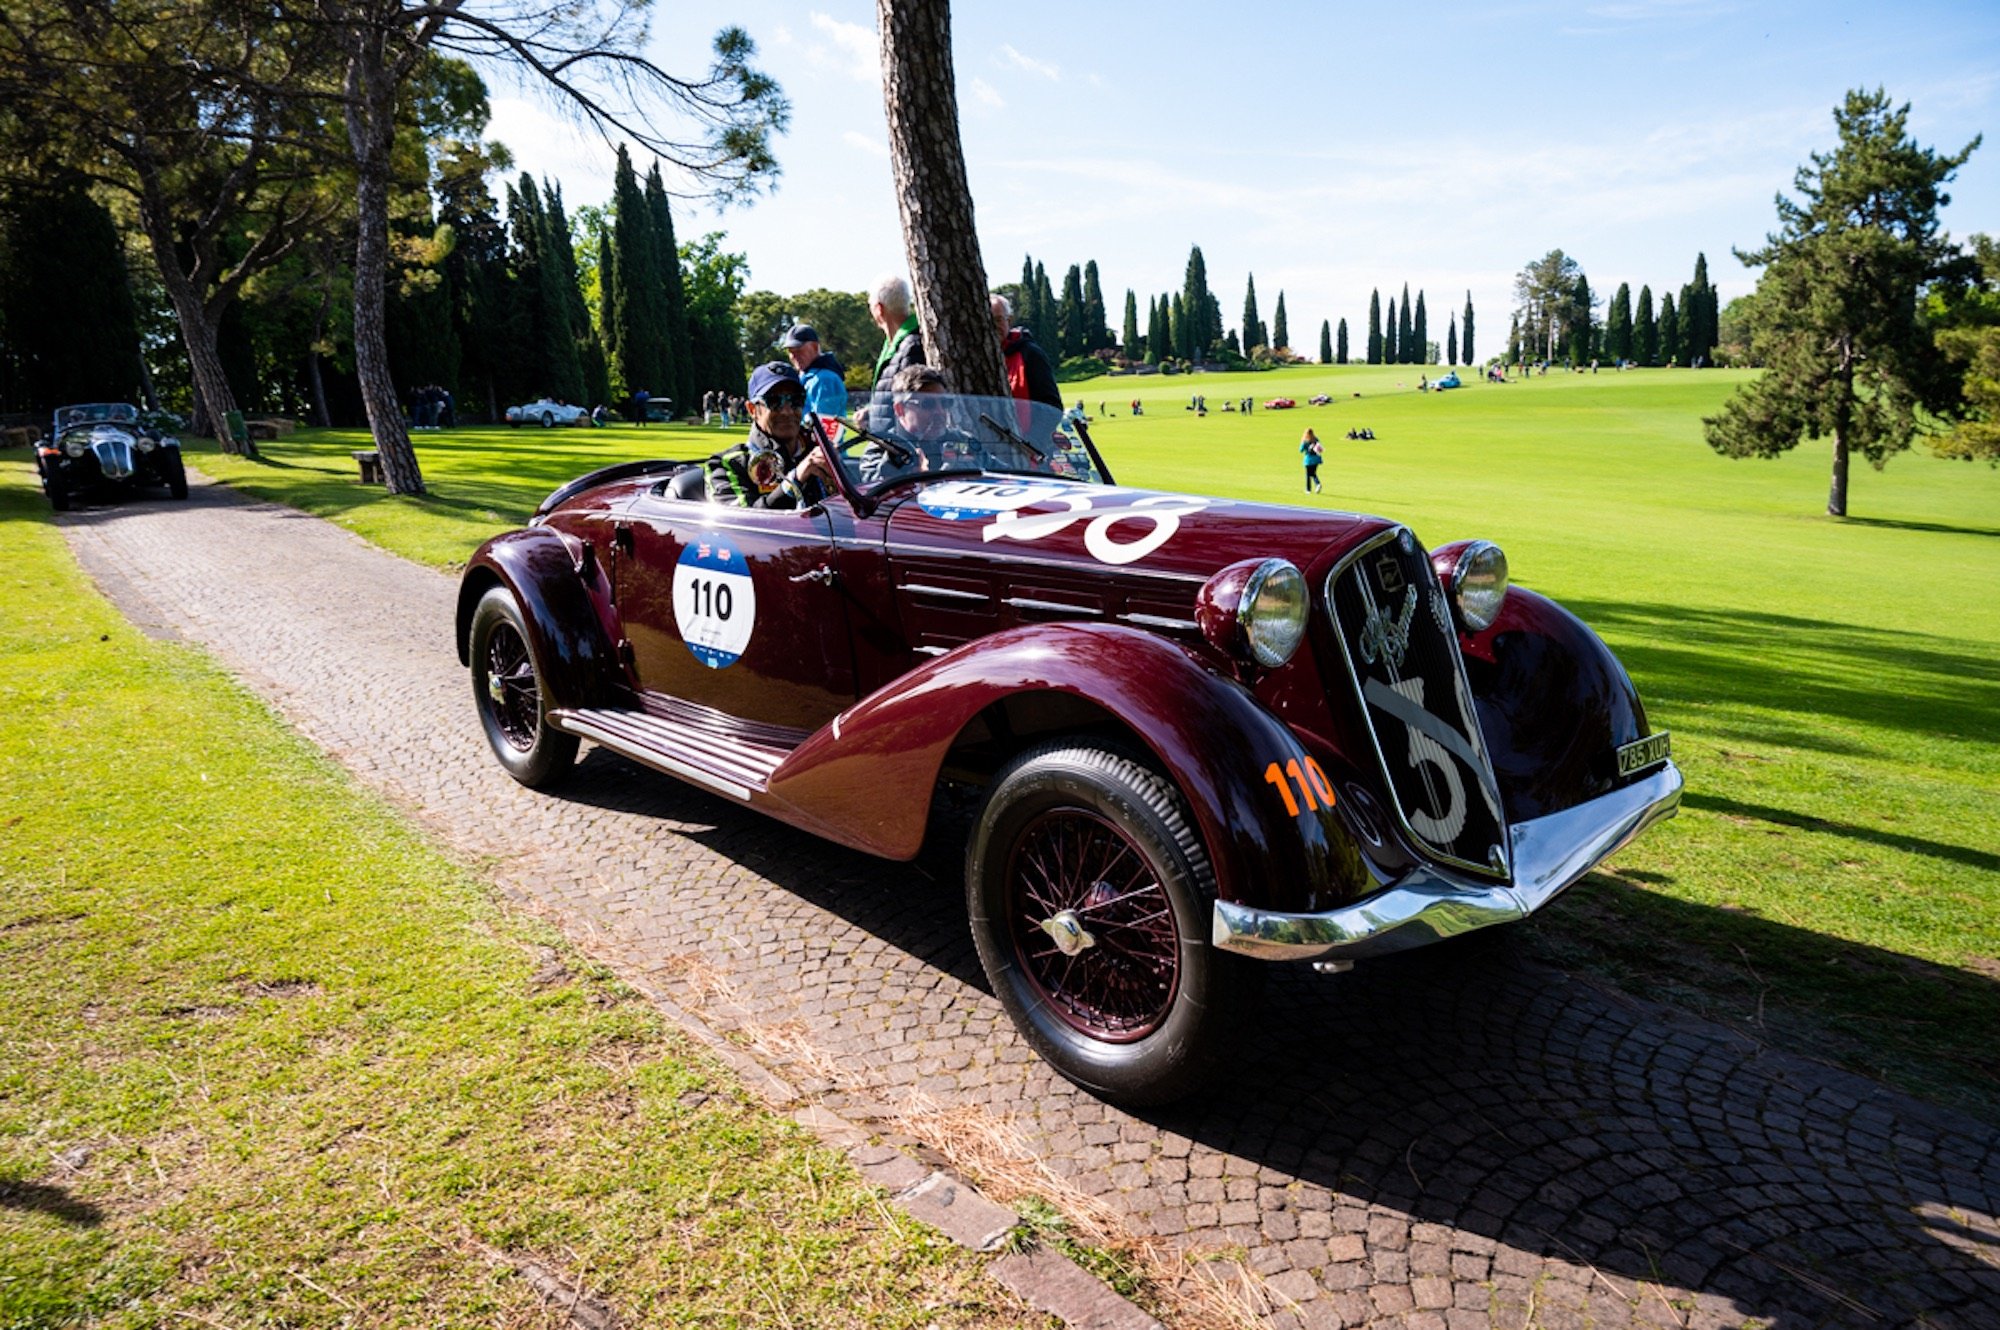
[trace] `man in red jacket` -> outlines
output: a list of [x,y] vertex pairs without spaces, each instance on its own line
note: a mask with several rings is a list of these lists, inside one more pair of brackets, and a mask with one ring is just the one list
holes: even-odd
[[[1060,411],[1064,404],[1051,364],[1026,327],[1013,327],[1011,306],[1004,296],[993,294],[990,299],[990,308],[1002,342],[1010,392],[1017,400],[1039,402]],[[1026,428],[1028,414],[1025,409],[1021,412],[1023,428]]]

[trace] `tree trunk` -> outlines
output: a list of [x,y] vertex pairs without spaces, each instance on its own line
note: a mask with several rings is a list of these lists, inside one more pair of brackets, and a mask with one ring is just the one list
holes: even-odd
[[[1852,370],[1845,362],[1842,367],[1840,393],[1835,410],[1833,463],[1827,511],[1829,516],[1844,518],[1847,514],[1847,502],[1849,455],[1848,439],[1851,420]],[[1843,352],[1844,361],[1848,353]]]
[[358,19],[350,31],[345,118],[357,165],[357,239],[353,300],[353,332],[357,377],[388,493],[421,495],[427,492],[407,429],[389,365],[385,326],[388,231],[389,157],[393,132],[393,87],[385,69],[382,31]]
[[316,319],[306,366],[314,416],[314,424],[322,429],[330,426],[330,415],[326,403],[321,364],[321,358],[318,347],[323,337],[332,297],[330,287],[323,291],[323,299]]
[[239,444],[228,427],[228,415],[238,409],[220,360],[216,328],[211,322],[205,303],[180,265],[169,223],[155,217],[153,209],[142,204],[142,218],[160,276],[176,315],[189,359],[195,398],[195,433],[211,433],[225,453],[256,456],[254,443]]
[[975,230],[973,204],[966,181],[957,114],[948,0],[877,0],[885,109],[897,199],[926,360],[947,375],[955,392],[1004,397],[1009,392],[998,334],[990,314],[984,267]]

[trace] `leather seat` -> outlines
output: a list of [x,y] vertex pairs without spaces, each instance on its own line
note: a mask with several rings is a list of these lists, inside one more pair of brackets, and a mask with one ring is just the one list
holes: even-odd
[[667,497],[693,501],[705,501],[707,496],[705,464],[693,463],[684,467],[673,476],[666,489]]

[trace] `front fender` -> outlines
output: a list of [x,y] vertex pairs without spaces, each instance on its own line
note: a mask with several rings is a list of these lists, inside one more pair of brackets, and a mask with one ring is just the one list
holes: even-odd
[[1609,648],[1586,624],[1555,601],[1516,585],[1509,589],[1497,620],[1481,634],[1461,634],[1460,642],[1484,739],[1498,779],[1508,822],[1519,823],[1568,809],[1610,792],[1618,784],[1614,750],[1650,733],[1643,706],[1627,672]]
[[614,653],[571,550],[559,534],[543,526],[508,532],[489,540],[472,556],[462,580],[458,598],[456,639],[460,662],[469,665],[471,619],[481,598],[495,585],[504,585],[513,593],[527,622],[534,661],[553,705],[569,708],[603,706],[616,666]]
[[1288,763],[1305,772],[1310,757],[1290,730],[1238,683],[1211,672],[1181,647],[1151,634],[1124,626],[1063,623],[1021,626],[971,642],[910,672],[854,706],[802,744],[772,775],[768,792],[794,819],[835,840],[885,857],[907,859],[918,853],[941,765],[961,732],[989,706],[1016,694],[1053,691],[1086,700],[1134,733],[1187,798],[1211,857],[1222,899],[1272,908],[1307,908],[1302,901],[1347,899],[1365,889],[1368,875],[1338,815],[1290,781]]

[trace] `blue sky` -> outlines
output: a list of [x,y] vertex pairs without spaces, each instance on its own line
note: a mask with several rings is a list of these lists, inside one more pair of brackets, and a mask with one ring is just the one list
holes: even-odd
[[[1715,0],[1613,0],[1430,7],[1392,14],[1387,7],[1159,3],[1138,7],[1012,1],[955,6],[954,44],[963,137],[984,257],[994,283],[1018,277],[1024,252],[1046,263],[1057,286],[1069,263],[1098,260],[1115,331],[1127,287],[1146,295],[1179,288],[1190,244],[1200,244],[1227,322],[1239,321],[1246,273],[1254,273],[1264,320],[1283,289],[1294,342],[1310,354],[1324,317],[1363,337],[1370,289],[1424,291],[1434,338],[1471,290],[1484,355],[1504,344],[1515,271],[1555,246],[1578,258],[1602,298],[1624,281],[1677,291],[1702,250],[1725,301],[1755,284],[1730,249],[1759,245],[1776,220],[1771,201],[1810,152],[1834,145],[1831,110],[1849,88],[1878,86],[1911,105],[1914,137],[1944,152],[1989,135],[1953,184],[1943,223],[1956,236],[2000,231],[2000,4],[1733,4]],[[743,24],[793,104],[792,130],[776,144],[784,174],[773,194],[720,212],[690,201],[676,208],[682,237],[720,228],[750,261],[752,289],[865,288],[878,274],[905,266],[886,153],[872,4],[830,0],[746,16],[741,5],[695,0],[656,13],[649,50],[669,69],[692,72],[717,26]],[[608,197],[611,148],[574,130],[537,94],[496,81],[493,135],[514,150],[519,167],[559,180],[572,207]]]

